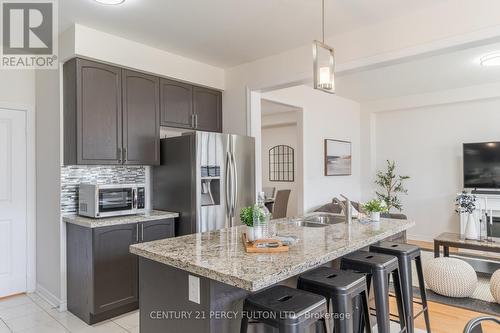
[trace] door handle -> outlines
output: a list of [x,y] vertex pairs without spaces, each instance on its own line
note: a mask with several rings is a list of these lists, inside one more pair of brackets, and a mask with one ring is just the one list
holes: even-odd
[[133,209],[137,209],[138,198],[137,189],[138,188],[133,188],[133,198],[132,207]]
[[230,177],[231,179],[231,159],[230,154],[228,151],[226,155],[225,172],[225,188],[226,208],[226,213],[228,218],[232,217],[231,216],[231,210],[232,200],[230,182],[231,182]]
[[235,213],[238,196],[238,176],[236,163],[234,155],[234,153],[231,153],[232,163],[232,178],[233,176],[232,185],[232,201],[233,199],[232,208],[232,216],[235,217],[236,213],[236,211]]

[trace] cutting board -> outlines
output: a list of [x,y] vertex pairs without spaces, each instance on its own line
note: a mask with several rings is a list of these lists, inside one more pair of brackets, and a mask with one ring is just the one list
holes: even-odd
[[[265,239],[257,240],[253,242],[249,242],[245,233],[242,234],[242,239],[247,253],[279,253],[288,252],[290,248],[286,245],[282,245],[284,244],[280,241],[271,239]],[[270,242],[275,242],[279,244],[279,246],[277,247],[256,247],[257,244],[262,243],[267,243]]]

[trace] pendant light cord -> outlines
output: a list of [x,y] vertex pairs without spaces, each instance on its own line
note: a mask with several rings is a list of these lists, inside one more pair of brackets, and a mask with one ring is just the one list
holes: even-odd
[[323,45],[325,41],[325,13],[324,0],[322,0],[322,41]]

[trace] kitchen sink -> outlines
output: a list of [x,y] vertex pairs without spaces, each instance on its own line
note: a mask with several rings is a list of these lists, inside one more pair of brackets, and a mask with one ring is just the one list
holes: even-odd
[[321,227],[326,227],[327,225],[328,224],[324,224],[313,222],[311,222],[303,220],[299,220],[297,221],[291,222],[297,226],[302,227],[310,227],[314,228]]
[[346,221],[344,215],[324,214],[316,214],[318,215],[306,216],[304,219],[304,221],[311,223],[321,224],[326,225],[330,225],[334,224],[343,223]]
[[326,227],[326,226],[345,222],[345,218],[343,215],[325,214],[319,214],[315,215],[307,216],[302,219],[303,220],[299,220],[291,222],[297,226],[304,227],[318,228],[319,227]]

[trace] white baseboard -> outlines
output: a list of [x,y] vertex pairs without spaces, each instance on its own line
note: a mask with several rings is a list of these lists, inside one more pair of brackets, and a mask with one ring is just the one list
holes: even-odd
[[51,305],[59,309],[59,311],[64,312],[62,311],[67,311],[67,303],[66,301],[62,301],[57,297],[50,292],[45,288],[39,284],[37,284],[35,293]]

